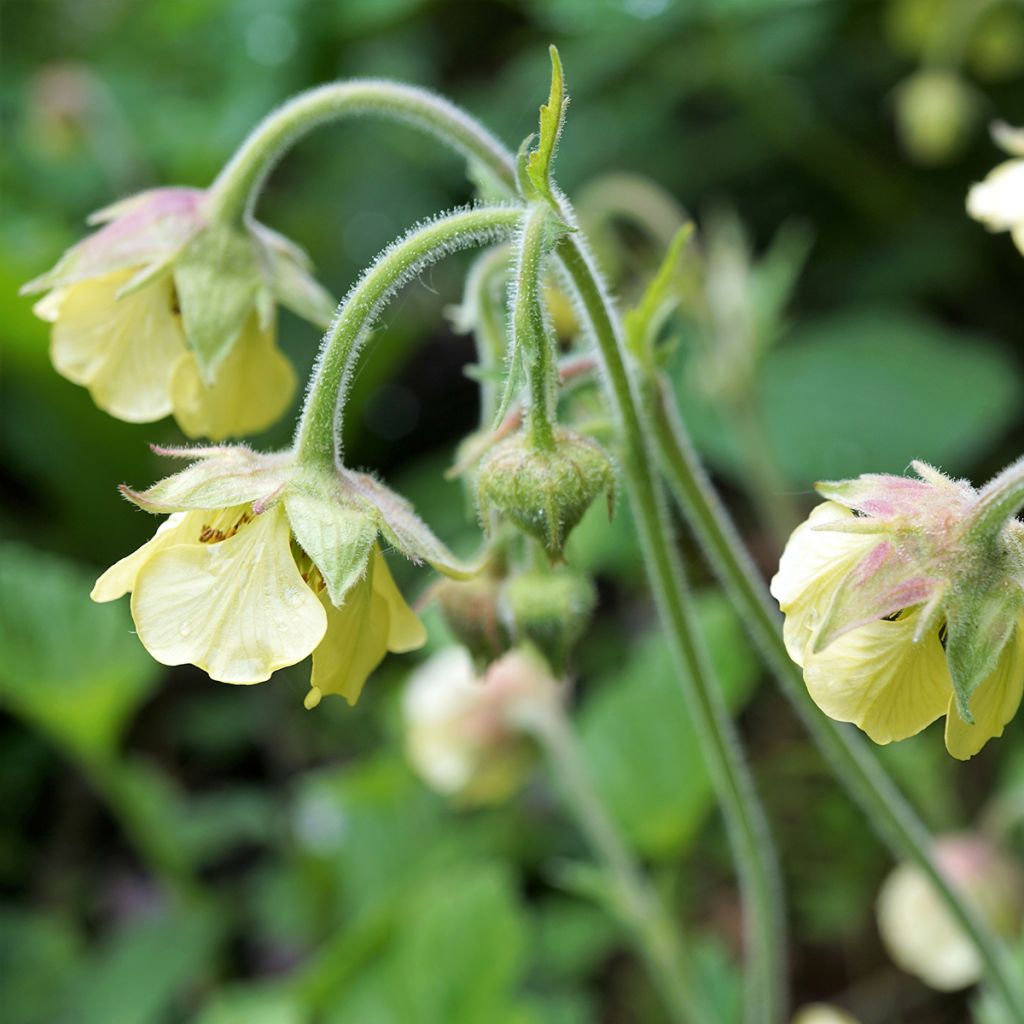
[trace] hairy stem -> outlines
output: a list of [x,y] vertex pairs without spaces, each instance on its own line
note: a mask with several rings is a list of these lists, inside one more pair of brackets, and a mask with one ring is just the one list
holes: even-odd
[[[531,444],[534,448],[551,451],[554,447],[553,402],[555,375],[553,345],[547,329],[541,298],[541,278],[545,248],[546,225],[550,215],[547,204],[535,203],[526,216],[519,242],[512,294],[512,342],[510,349],[515,359],[519,354],[526,362],[530,399],[527,427]],[[510,366],[510,374],[515,374],[516,368]]]
[[725,588],[786,697],[790,700],[838,779],[865,812],[870,822],[896,855],[916,864],[926,873],[946,907],[960,925],[984,962],[988,980],[1015,1019],[1024,1020],[1024,994],[1019,991],[1001,944],[942,874],[932,854],[932,838],[861,738],[852,728],[834,722],[819,711],[806,690],[800,669],[789,657],[782,638],[780,617],[764,583],[710,483],[670,397],[667,384],[662,384],[655,414],[656,441],[670,487],[719,580]]
[[581,316],[596,344],[609,397],[619,420],[624,473],[645,557],[646,568],[675,661],[680,670],[680,681],[731,839],[746,908],[745,921],[749,966],[746,972],[746,1020],[774,1024],[785,1017],[783,988],[785,943],[778,874],[770,833],[730,716],[711,669],[666,512],[660,480],[649,447],[649,431],[640,396],[624,360],[625,346],[617,316],[577,233],[562,240],[556,248],[578,297]]
[[684,947],[678,924],[666,911],[600,800],[572,727],[560,705],[553,703],[542,712],[534,711],[522,724],[539,742],[547,755],[560,788],[573,815],[611,883],[613,904],[620,918],[628,929],[674,1024],[711,1024],[694,995],[692,981],[684,956]]
[[339,118],[369,113],[405,123],[436,137],[468,159],[501,184],[508,186],[514,177],[512,158],[499,141],[469,115],[445,99],[426,90],[386,80],[357,79],[324,85],[299,94],[264,118],[243,143],[210,187],[207,203],[208,215],[223,220],[240,220],[253,210],[264,181],[285,152],[298,140],[322,124]]
[[399,287],[430,264],[451,253],[476,245],[490,244],[511,237],[522,219],[521,208],[494,206],[474,208],[453,212],[411,232],[385,250],[353,286],[323,339],[295,436],[296,455],[300,462],[332,467],[340,450],[340,408],[355,359],[364,340],[384,304]]

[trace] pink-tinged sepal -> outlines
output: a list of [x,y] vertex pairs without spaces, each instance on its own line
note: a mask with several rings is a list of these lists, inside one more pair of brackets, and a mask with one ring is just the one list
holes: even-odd
[[852,480],[819,482],[815,486],[820,494],[847,507],[863,516],[887,522],[897,521],[918,522],[926,518],[947,519],[959,515],[977,499],[976,491],[969,484],[951,479],[924,463],[914,462],[913,467],[921,479],[885,474],[865,474]]
[[103,223],[101,228],[68,250],[54,268],[24,285],[20,293],[27,294],[55,288],[63,288],[85,280],[132,268],[145,272],[153,267],[166,265],[203,226],[202,203],[205,193],[197,189],[176,187],[149,190],[101,210],[90,218],[90,223]]
[[914,544],[899,544],[891,539],[885,539],[872,547],[864,557],[851,568],[838,588],[830,606],[816,634],[813,649],[815,653],[822,651],[842,635],[874,621],[896,615],[909,608],[927,603],[938,590],[944,589],[942,580],[921,570],[926,564],[924,553]]

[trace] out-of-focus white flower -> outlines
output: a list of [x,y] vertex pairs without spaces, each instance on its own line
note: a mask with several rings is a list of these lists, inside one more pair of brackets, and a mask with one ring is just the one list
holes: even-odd
[[492,663],[482,678],[476,675],[469,653],[464,648],[452,646],[435,654],[410,676],[403,703],[407,754],[414,768],[429,786],[466,804],[498,803],[516,789],[523,781],[531,765],[533,748],[521,724],[532,714],[558,699],[558,686],[538,659],[517,650]]
[[1009,231],[1018,249],[1024,254],[1024,129],[997,122],[992,129],[993,140],[1013,158],[1000,164],[989,173],[985,180],[972,186],[968,194],[967,209],[970,216],[981,222],[993,232]]
[[845,1011],[830,1004],[822,1003],[814,1003],[802,1007],[793,1018],[791,1024],[860,1024],[855,1018]]
[[[879,931],[893,962],[938,991],[956,991],[977,982],[983,969],[975,948],[951,916],[924,873],[916,865],[902,864],[889,875],[880,892],[877,908]],[[966,834],[943,837],[936,842],[934,854],[940,868],[952,884],[998,934],[1013,935],[1020,925],[1024,879],[1019,866],[983,836]]]

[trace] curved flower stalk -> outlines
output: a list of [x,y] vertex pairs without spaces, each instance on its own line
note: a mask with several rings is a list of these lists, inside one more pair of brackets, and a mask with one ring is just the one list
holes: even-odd
[[335,309],[331,296],[311,277],[308,257],[288,240],[253,220],[231,224],[211,214],[208,192],[190,188],[162,188],[141,193],[95,213],[89,222],[103,226],[68,251],[51,271],[25,285],[22,293],[48,291],[34,311],[52,324],[51,357],[56,369],[66,378],[88,388],[95,403],[111,415],[130,422],[152,422],[172,413],[187,436],[220,439],[262,430],[277,420],[288,406],[296,388],[295,372],[274,341],[277,303],[324,327]]
[[424,628],[398,591],[380,549],[381,538],[414,562],[426,561],[443,572],[458,576],[469,572],[413,513],[407,502],[372,477],[340,468],[333,472],[301,466],[291,453],[260,454],[243,447],[224,446],[202,449],[160,450],[160,454],[197,461],[141,493],[122,487],[123,494],[146,511],[171,514],[150,541],[103,573],[91,593],[95,601],[112,601],[131,591],[131,610],[140,640],[155,659],[166,665],[196,664],[217,681],[246,684],[264,681],[276,670],[314,656],[306,708],[316,707],[324,694],[338,694],[355,704],[369,675],[387,653],[417,649],[425,640]]
[[1013,518],[1012,505],[995,522],[988,509],[1000,506],[999,493],[1013,482],[998,480],[980,493],[964,481],[953,481],[923,463],[913,463],[919,479],[880,475],[817,485],[827,500],[793,533],[770,588],[786,616],[784,638],[790,656],[802,667],[809,694],[830,718],[855,723],[878,744],[911,736],[945,714],[945,744],[953,757],[968,759],[1001,733],[1018,708],[1024,688],[1024,524]]
[[1024,254],[1024,128],[1015,128],[998,121],[992,128],[993,139],[1012,159],[1005,161],[992,170],[983,182],[973,185],[967,199],[967,213],[994,232],[1009,231],[1017,248]]

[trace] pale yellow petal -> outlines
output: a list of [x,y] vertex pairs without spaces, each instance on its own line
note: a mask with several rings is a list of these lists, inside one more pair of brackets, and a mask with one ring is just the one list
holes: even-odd
[[392,577],[385,558],[378,547],[374,554],[373,588],[386,602],[389,614],[387,644],[388,650],[395,653],[402,653],[418,649],[426,642],[427,636],[425,628],[421,620],[405,601]]
[[820,709],[832,719],[857,724],[875,743],[884,744],[916,734],[945,712],[953,688],[937,631],[929,631],[919,644],[912,641],[920,612],[914,611],[895,621],[879,620],[844,634],[820,653],[807,655],[804,674],[809,693]]
[[836,590],[852,567],[877,541],[877,536],[820,529],[824,525],[837,522],[842,523],[856,517],[848,508],[828,500],[814,508],[808,519],[793,531],[781,558],[778,571],[772,580],[770,589],[785,614],[784,638],[788,652],[795,662],[803,665],[805,650],[815,630],[825,616]]
[[51,357],[56,370],[75,383],[87,386],[96,404],[113,416],[131,422],[151,422],[166,416],[171,410],[169,383],[173,368],[185,350],[180,322],[173,309],[173,289],[169,278],[162,278],[118,300],[114,293],[132,277],[132,271],[122,271],[72,285],[61,296],[52,332]]
[[324,609],[297,569],[291,550],[290,533],[281,504],[243,524],[233,535],[220,542],[177,545],[155,553],[139,568],[132,597],[132,612],[140,639],[155,659],[167,665],[196,664],[217,681],[252,684],[267,679],[275,670],[302,660],[322,641],[327,625]]
[[1010,229],[1024,222],[1024,160],[1016,159],[1003,162],[991,171],[984,181],[973,186],[968,193],[967,209],[970,216],[996,231]]
[[138,572],[142,565],[158,551],[175,544],[185,542],[190,535],[190,524],[185,521],[187,517],[202,517],[205,513],[175,513],[159,525],[155,535],[138,549],[118,561],[99,577],[90,595],[91,599],[100,603],[115,600],[132,590]]
[[210,388],[202,381],[196,361],[190,354],[183,356],[175,366],[170,387],[175,417],[184,432],[191,437],[207,437],[214,440],[259,432],[276,422],[287,409],[296,390],[296,376],[292,365],[276,345],[273,328],[261,330],[254,315],[249,318],[233,347],[218,368],[215,383]]
[[958,759],[966,760],[978,753],[990,739],[1001,736],[1006,725],[1016,714],[1024,692],[1024,619],[1022,619],[1009,643],[1005,646],[996,667],[971,696],[969,706],[975,721],[973,725],[965,723],[957,712],[954,699],[950,698],[946,721],[945,739],[948,752]]
[[343,606],[333,606],[325,588],[320,596],[327,618],[327,630],[322,642],[314,651],[311,680],[311,690],[306,700],[307,707],[315,706],[324,694],[340,694],[353,706],[357,701],[368,677],[381,662],[387,653],[389,612],[387,602],[376,589],[369,575],[350,589]]

